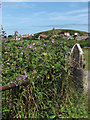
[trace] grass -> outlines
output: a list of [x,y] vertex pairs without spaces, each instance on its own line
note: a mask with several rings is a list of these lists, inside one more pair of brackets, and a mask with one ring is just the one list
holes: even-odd
[[90,70],[90,49],[83,49],[84,55],[86,62],[86,66],[85,70]]

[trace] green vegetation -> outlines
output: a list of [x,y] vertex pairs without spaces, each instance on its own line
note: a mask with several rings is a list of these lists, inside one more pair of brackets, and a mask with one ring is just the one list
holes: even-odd
[[90,49],[83,49],[84,55],[86,62],[86,68],[84,69],[89,70],[90,70]]
[[75,30],[62,29],[54,29],[56,30],[51,30],[38,33],[37,33],[34,35],[45,34],[49,36],[50,35],[61,34],[65,32],[69,32],[72,36],[75,32],[77,32],[81,35],[85,34],[87,32]]
[[75,43],[79,43],[82,48],[86,47],[84,46],[90,47],[90,38],[88,38],[84,40],[77,40],[79,41],[75,40],[64,40],[67,42],[67,46],[71,48],[72,48]]
[[[17,86],[22,80],[27,81],[25,80],[30,80],[30,84],[26,87],[21,87],[16,89],[18,90],[14,91],[6,91],[6,93],[2,94],[3,100],[3,118],[5,119],[26,118],[38,118],[40,119],[45,118],[49,119],[70,118],[79,118],[83,119],[84,118],[88,118],[88,102],[87,95],[81,94],[81,95],[72,88],[73,84],[71,77],[71,70],[72,64],[71,64],[69,59],[67,59],[67,53],[71,48],[71,42],[57,38],[53,39],[51,36],[47,39],[41,38],[40,40],[32,39],[31,38],[27,40],[23,39],[19,41],[15,41],[9,38],[7,39],[3,39],[2,42],[2,84],[5,85],[9,83],[10,82],[15,82]],[[86,61],[87,59],[87,53],[84,49]],[[12,98],[12,94],[13,96],[13,101]],[[48,32],[47,30],[47,34],[49,34]],[[52,30],[52,34],[54,34],[53,32]],[[38,34],[36,37],[34,36],[36,38],[37,38]],[[74,42],[72,42],[73,46]],[[6,99],[5,101],[5,97],[6,95]],[[60,32],[59,30],[56,31]]]
[[0,35],[2,37],[4,37],[6,34],[5,29],[4,31],[3,26],[1,26]]

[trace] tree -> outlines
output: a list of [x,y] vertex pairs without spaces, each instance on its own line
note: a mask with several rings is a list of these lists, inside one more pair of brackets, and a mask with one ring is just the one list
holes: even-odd
[[0,35],[0,36],[4,38],[4,37],[6,34],[5,30],[4,30],[2,25],[1,24]]
[[8,38],[12,38],[14,36],[12,35],[8,35]]
[[55,28],[51,29],[54,30],[55,30]]
[[72,36],[74,37],[74,41],[76,39],[77,35]]

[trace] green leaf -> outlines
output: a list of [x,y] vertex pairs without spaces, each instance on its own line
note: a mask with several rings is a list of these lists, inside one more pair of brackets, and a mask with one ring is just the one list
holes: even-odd
[[49,116],[50,119],[52,119],[56,117],[56,115],[53,115]]
[[11,110],[6,109],[4,110],[2,111],[4,112],[9,112]]

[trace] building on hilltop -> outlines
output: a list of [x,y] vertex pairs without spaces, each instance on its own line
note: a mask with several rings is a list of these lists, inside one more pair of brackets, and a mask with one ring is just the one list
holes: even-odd
[[73,34],[77,36],[79,34],[76,32]]
[[65,32],[64,35],[69,36],[70,36],[70,33],[69,32]]
[[40,36],[47,38],[48,36],[44,34],[40,34]]
[[18,36],[23,38],[28,37],[26,38],[34,36],[33,34],[25,34],[23,35],[19,34]]

